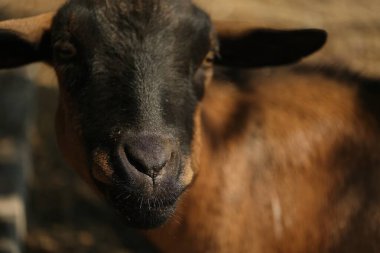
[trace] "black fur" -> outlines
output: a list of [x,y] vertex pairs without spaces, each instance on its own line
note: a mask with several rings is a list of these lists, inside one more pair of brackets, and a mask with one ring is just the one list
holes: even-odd
[[220,65],[232,67],[246,68],[272,66],[294,63],[307,56],[319,50],[324,45],[327,40],[327,34],[325,31],[318,29],[279,30],[265,29],[256,29],[234,36],[219,36],[221,56],[216,59],[215,63]]
[[23,39],[19,34],[2,29],[0,29],[0,48],[4,48],[4,50],[0,50],[0,68],[11,68],[37,61],[45,60],[46,61],[50,61],[50,54],[51,50],[50,45],[50,33],[48,32],[43,35],[42,40],[37,43],[32,43]]
[[[184,157],[189,156],[193,132],[193,116],[197,100],[192,80],[203,59],[209,50],[210,44],[209,38],[211,26],[208,16],[189,2],[168,0],[162,1],[124,1],[118,0],[100,1],[77,0],[68,2],[56,15],[52,29],[52,42],[54,50],[53,62],[59,74],[60,83],[73,100],[74,105],[78,110],[82,130],[89,155],[97,148],[108,150],[113,155],[112,164],[116,171],[113,189],[100,185],[113,205],[122,212],[130,225],[141,227],[149,227],[161,224],[174,209],[174,204],[185,187],[177,182],[183,170]],[[162,181],[152,194],[144,190],[151,182],[126,173],[117,155],[117,150],[124,135],[137,135],[143,133],[151,133],[172,137],[179,146],[177,163],[170,177]],[[61,57],[67,54],[68,48],[70,57]],[[70,48],[75,47],[75,53]]]

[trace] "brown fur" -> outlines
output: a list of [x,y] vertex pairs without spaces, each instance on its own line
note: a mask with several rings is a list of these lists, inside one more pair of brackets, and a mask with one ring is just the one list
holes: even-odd
[[[89,169],[86,165],[88,157],[84,149],[84,144],[79,123],[75,115],[76,109],[72,104],[69,96],[61,90],[56,115],[56,130],[57,142],[60,148],[60,150],[65,159],[72,168],[75,168],[79,175],[98,193],[97,187],[95,185]],[[102,178],[103,182],[107,180],[107,174],[102,170],[102,174],[98,173],[93,173]],[[102,163],[102,157],[100,153],[97,159],[98,163]]]
[[375,188],[380,178],[377,170],[380,160],[379,156],[378,130],[366,112],[361,109],[357,88],[320,75],[309,76],[283,73],[274,77],[251,80],[251,86],[243,90],[236,89],[226,81],[214,81],[208,90],[196,118],[198,128],[197,135],[198,143],[195,147],[194,155],[199,164],[199,171],[195,182],[182,199],[176,214],[169,223],[157,230],[150,231],[148,235],[163,252],[342,252],[378,252],[380,236],[379,230],[380,222],[379,190],[369,193],[369,189]]

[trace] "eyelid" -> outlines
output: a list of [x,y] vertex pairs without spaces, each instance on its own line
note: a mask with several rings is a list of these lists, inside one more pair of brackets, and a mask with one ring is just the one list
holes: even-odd
[[75,57],[77,53],[77,50],[73,43],[69,41],[65,40],[66,41],[60,40],[56,42],[55,42],[53,47],[54,49],[55,56],[62,60],[69,60]]

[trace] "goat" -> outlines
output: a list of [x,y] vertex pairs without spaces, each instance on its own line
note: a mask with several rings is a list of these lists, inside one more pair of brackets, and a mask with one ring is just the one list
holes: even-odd
[[145,230],[146,235],[164,252],[378,252],[380,246],[379,169],[379,88],[377,81],[359,77],[345,78],[333,75],[329,68],[311,72],[308,68],[250,70],[256,68],[294,63],[320,49],[326,41],[326,32],[315,29],[284,31],[213,25],[206,13],[188,1],[162,0],[114,0],[102,1],[79,0],[68,2],[55,13],[49,13],[27,19],[0,22],[0,67],[5,68],[14,67],[37,61],[46,61],[54,67],[58,76],[60,93],[56,121],[57,141],[65,159],[83,177],[86,182],[116,209],[128,225]]

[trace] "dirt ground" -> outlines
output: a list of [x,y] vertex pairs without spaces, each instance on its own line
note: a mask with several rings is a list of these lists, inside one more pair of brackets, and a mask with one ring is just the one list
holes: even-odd
[[[112,211],[88,189],[86,185],[63,162],[56,147],[54,135],[54,115],[57,93],[54,76],[48,68],[40,65],[35,65],[27,69],[28,76],[38,83],[36,91],[36,111],[32,137],[34,168],[30,181],[28,211],[28,236],[26,242],[26,252],[36,253],[45,252],[58,253],[81,252],[102,253],[154,252],[149,243],[132,230],[128,229]],[[380,0],[315,0],[311,1],[297,0],[198,0],[199,5],[209,11],[214,19],[244,22],[249,22],[258,27],[298,28],[313,27],[326,29],[329,33],[329,40],[327,45],[321,52],[309,59],[309,61],[347,66],[352,69],[368,75],[380,77]],[[10,17],[31,15],[56,8],[63,1],[33,0],[0,0],[0,9]]]

